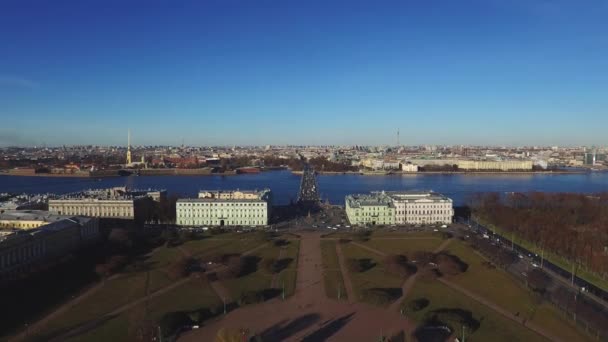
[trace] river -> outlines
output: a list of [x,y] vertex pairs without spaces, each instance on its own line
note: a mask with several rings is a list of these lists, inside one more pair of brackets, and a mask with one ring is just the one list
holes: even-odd
[[[330,203],[344,205],[344,195],[379,190],[431,190],[442,193],[452,198],[456,205],[464,204],[469,194],[480,192],[518,192],[533,191],[590,193],[608,191],[608,172],[593,172],[577,174],[426,174],[379,176],[349,175],[319,175],[318,180],[321,196],[324,201],[329,199]],[[11,176],[0,176],[0,192],[27,193],[67,193],[86,189],[119,186],[127,186],[140,189],[154,188],[165,189],[170,193],[186,196],[195,197],[199,189],[260,189],[268,186],[274,193],[274,204],[287,204],[296,198],[301,177],[284,170],[232,176],[138,176],[107,178],[33,177]]]

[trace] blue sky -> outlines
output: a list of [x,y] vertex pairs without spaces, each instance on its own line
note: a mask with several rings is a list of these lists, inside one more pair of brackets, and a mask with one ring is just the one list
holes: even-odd
[[608,112],[608,1],[599,0],[351,1],[143,1],[47,1],[9,0],[0,2],[0,145],[125,144],[127,126],[132,130],[134,144],[238,145],[243,144],[395,144],[398,127],[404,144],[443,144],[550,145],[607,144]]

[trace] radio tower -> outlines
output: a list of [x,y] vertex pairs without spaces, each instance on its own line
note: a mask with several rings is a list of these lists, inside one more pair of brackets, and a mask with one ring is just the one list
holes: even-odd
[[399,129],[397,131],[397,147],[401,146],[400,145],[400,142]]

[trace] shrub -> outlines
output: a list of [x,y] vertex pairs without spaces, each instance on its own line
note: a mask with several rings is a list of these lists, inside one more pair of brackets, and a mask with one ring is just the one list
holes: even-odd
[[435,258],[435,262],[438,266],[439,271],[443,275],[448,275],[450,276],[459,274],[465,272],[468,268],[468,264],[465,263],[457,256],[445,253],[439,253]]
[[408,262],[407,258],[403,255],[388,255],[384,260],[384,266],[387,271],[401,277],[408,277],[413,274],[417,272],[417,267],[414,265]]
[[406,312],[416,312],[421,310],[427,307],[430,303],[429,299],[423,298],[418,298],[408,302],[405,307]]

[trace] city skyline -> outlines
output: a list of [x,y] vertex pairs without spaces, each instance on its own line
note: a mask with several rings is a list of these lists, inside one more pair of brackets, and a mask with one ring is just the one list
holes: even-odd
[[589,1],[583,5],[569,1],[535,2],[494,0],[431,5],[418,2],[351,3],[275,3],[217,2],[170,4],[108,3],[92,6],[73,1],[42,3],[34,7],[16,3],[0,4],[0,36],[4,46],[0,74],[0,108],[3,124],[0,128],[0,146],[126,145],[126,126],[134,130],[134,145],[181,145],[210,146],[255,145],[396,145],[396,130],[400,130],[400,145],[487,145],[500,146],[605,145],[608,100],[602,90],[608,88],[607,32],[604,20],[608,12],[605,1]]

